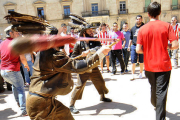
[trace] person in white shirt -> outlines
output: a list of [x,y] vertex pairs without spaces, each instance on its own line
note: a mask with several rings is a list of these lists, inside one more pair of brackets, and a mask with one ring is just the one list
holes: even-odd
[[[170,58],[172,56],[172,58],[174,62],[174,69],[177,69],[178,67],[178,49],[174,49],[176,50],[170,50],[169,52]],[[177,38],[179,39],[179,32],[180,26],[177,22],[177,21],[176,17],[172,17],[171,21],[171,25],[172,25]],[[171,54],[172,52],[172,55]]]
[[[57,33],[60,34],[62,36],[67,36],[67,26],[64,22],[62,25],[61,23],[61,28],[60,29],[62,30],[58,30],[62,33]],[[64,47],[63,51],[65,52],[68,57],[70,55],[69,50],[69,44],[65,44]],[[62,31],[63,32],[61,32],[61,31]]]

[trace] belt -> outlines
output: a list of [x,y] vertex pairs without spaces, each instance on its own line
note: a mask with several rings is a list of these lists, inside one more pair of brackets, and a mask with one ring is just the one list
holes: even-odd
[[35,93],[29,92],[30,95],[33,95],[44,98],[52,98],[48,96],[48,97],[43,96]]

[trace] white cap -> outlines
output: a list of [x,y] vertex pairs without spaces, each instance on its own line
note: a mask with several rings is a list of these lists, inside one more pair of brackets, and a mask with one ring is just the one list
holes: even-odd
[[9,30],[11,30],[12,26],[11,24],[10,26],[9,26],[3,30],[6,32]]
[[10,37],[10,36],[7,32],[8,31],[12,29],[12,25],[9,26],[3,30],[6,32],[6,33],[6,37]]

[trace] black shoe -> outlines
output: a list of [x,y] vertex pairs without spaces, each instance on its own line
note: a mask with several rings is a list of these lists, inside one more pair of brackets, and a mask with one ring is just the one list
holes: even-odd
[[1,89],[3,90],[0,90],[0,93],[2,93],[6,90],[5,89]]
[[12,91],[12,88],[7,88],[8,91]]
[[71,113],[76,114],[80,113],[78,112],[80,111],[73,106],[70,106],[69,108],[71,112]]
[[108,98],[101,98],[100,101],[107,102],[112,102],[112,100]]
[[12,85],[11,84],[6,82],[7,86],[7,90],[10,91],[12,91]]
[[116,73],[116,71],[114,71],[113,70],[112,75],[115,75]]
[[121,75],[124,75],[126,73],[122,71],[121,70]]

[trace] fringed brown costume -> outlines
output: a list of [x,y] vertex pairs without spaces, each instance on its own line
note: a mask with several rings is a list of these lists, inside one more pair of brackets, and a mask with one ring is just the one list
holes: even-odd
[[[58,47],[69,42],[74,42],[76,38],[68,37],[63,37],[67,40],[61,43],[62,37],[58,36],[32,36],[28,37],[26,36],[23,38],[18,38],[14,40],[11,45],[13,52],[17,54],[21,54],[26,52],[30,52],[38,50],[45,50],[38,53],[33,67],[34,68],[32,77],[31,78],[31,83],[29,88],[29,92],[27,98],[26,106],[28,114],[32,120],[75,120],[71,114],[70,110],[59,101],[55,100],[55,96],[60,95],[65,95],[69,93],[73,88],[73,83],[71,73],[75,73],[82,74],[89,71],[94,68],[96,68],[99,63],[99,59],[105,56],[102,52],[102,49],[98,50],[94,55],[89,58],[85,60],[80,60],[76,61],[75,59],[69,59],[63,52],[58,49]],[[25,34],[27,33],[31,33],[32,30],[30,26],[27,28],[31,30],[22,29],[21,26],[26,26],[26,22],[29,26],[29,23],[33,24],[38,24],[43,26],[42,28],[48,24],[43,25],[41,22],[37,22],[37,18],[32,16],[25,15],[16,13],[12,11],[10,15],[5,18],[11,21],[15,21],[19,22],[15,25],[14,29],[18,30]],[[39,27],[35,27],[36,31],[38,31]],[[57,29],[55,29],[55,33],[57,33]],[[24,47],[25,51],[22,51]]]

